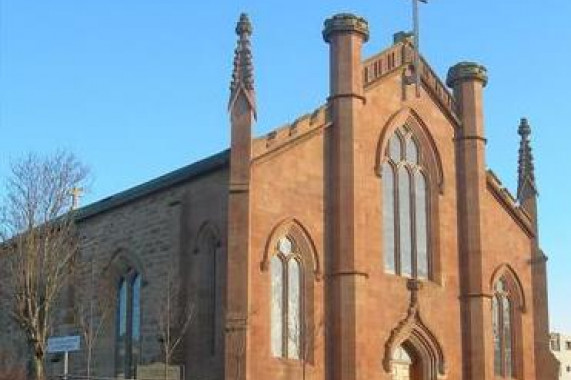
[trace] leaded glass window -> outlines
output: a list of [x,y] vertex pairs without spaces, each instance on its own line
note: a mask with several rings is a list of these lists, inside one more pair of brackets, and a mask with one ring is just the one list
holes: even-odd
[[292,258],[288,263],[288,331],[287,335],[288,345],[288,357],[295,359],[299,359],[300,355],[301,342],[300,338],[301,328],[301,308],[300,285],[301,275],[299,262]]
[[120,281],[118,291],[118,303],[117,312],[118,322],[116,342],[117,369],[118,373],[123,373],[125,370],[125,362],[127,338],[127,285],[126,281],[123,277]]
[[303,265],[294,243],[289,237],[283,237],[277,241],[276,251],[270,261],[271,291],[271,348],[273,356],[294,359],[300,359],[302,352],[304,294],[303,289]]
[[383,194],[383,231],[385,272],[413,278],[426,279],[430,278],[429,219],[429,183],[426,171],[422,164],[422,153],[414,136],[405,126],[395,132],[389,141],[382,166]]
[[396,272],[395,253],[395,226],[394,222],[395,202],[395,190],[394,171],[390,164],[386,163],[383,166],[383,171],[382,175],[383,181],[383,226],[384,246],[385,270],[389,273],[395,274]]
[[494,352],[494,371],[496,376],[508,378],[512,378],[514,373],[513,366],[513,325],[512,327],[513,315],[512,306],[509,293],[504,279],[500,279],[494,286],[494,295],[492,301],[492,313]]
[[500,314],[498,302],[498,298],[493,296],[492,303],[493,331],[494,357],[494,368],[495,374],[501,374],[502,362],[501,344],[500,333]]
[[415,213],[415,236],[417,264],[417,277],[422,279],[428,278],[429,263],[428,260],[428,239],[427,232],[428,228],[427,215],[427,189],[426,178],[420,171],[416,171],[414,179],[415,185],[414,207]]
[[412,255],[412,237],[411,208],[411,199],[410,176],[408,170],[405,166],[401,166],[398,171],[398,186],[399,232],[400,264],[400,270],[401,274],[408,277],[412,277],[413,271],[412,264],[413,260]]
[[284,356],[283,345],[283,335],[284,325],[283,320],[284,312],[283,308],[284,304],[284,298],[283,277],[284,269],[282,260],[278,255],[274,255],[270,261],[271,283],[271,344],[273,356],[280,357]]
[[140,316],[140,306],[141,300],[140,296],[141,290],[141,276],[137,273],[132,280],[131,314],[131,374],[136,374],[136,367],[139,362],[139,350],[141,333]]
[[115,345],[116,353],[116,375],[128,378],[136,378],[136,371],[140,354],[139,350],[141,337],[141,275],[131,269],[123,276],[119,279],[117,295],[117,324]]

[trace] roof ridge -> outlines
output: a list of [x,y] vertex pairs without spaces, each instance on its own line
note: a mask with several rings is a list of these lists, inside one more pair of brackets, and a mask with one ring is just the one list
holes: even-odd
[[187,180],[194,179],[224,167],[229,163],[229,148],[202,159],[137,185],[82,207],[77,210],[77,220],[81,221],[110,210],[139,199],[144,196],[160,191],[171,186],[177,185]]

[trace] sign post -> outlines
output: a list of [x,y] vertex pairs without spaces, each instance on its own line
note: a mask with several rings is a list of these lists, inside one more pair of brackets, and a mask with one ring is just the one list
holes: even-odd
[[68,380],[69,364],[69,352],[78,351],[80,348],[80,336],[65,336],[61,337],[52,337],[48,338],[47,343],[47,353],[55,353],[64,352],[64,368],[63,379]]

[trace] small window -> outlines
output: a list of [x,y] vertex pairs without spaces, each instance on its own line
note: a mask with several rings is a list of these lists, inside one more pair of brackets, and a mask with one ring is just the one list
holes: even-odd
[[567,350],[571,350],[571,341],[567,341],[566,344],[566,348]]
[[140,309],[141,301],[141,276],[136,272],[132,270],[120,278],[117,291],[117,322],[115,346],[116,348],[116,375],[128,378],[136,378],[136,369],[139,362],[140,352],[139,348],[141,337],[141,313]]
[[492,318],[494,357],[494,372],[496,376],[504,378],[512,378],[514,371],[514,365],[512,345],[513,347],[512,310],[510,295],[504,279],[500,279],[494,287],[494,295],[492,299]]

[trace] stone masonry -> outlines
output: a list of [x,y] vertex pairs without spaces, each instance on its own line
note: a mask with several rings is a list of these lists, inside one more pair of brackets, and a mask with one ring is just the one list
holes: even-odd
[[[138,365],[142,366],[164,361],[159,338],[159,321],[169,277],[177,284],[175,314],[192,305],[195,315],[171,364],[183,366],[186,380],[306,380],[393,380],[398,362],[398,376],[415,380],[492,380],[496,379],[556,380],[558,367],[549,349],[546,273],[546,257],[539,247],[535,181],[528,120],[520,122],[521,142],[517,198],[512,196],[486,164],[486,130],[495,126],[484,126],[484,104],[487,70],[479,64],[464,61],[451,67],[445,85],[421,56],[419,62],[421,82],[419,98],[410,80],[414,71],[414,38],[396,38],[393,46],[365,60],[360,53],[369,36],[367,20],[350,14],[337,14],[324,23],[323,38],[329,46],[330,93],[322,107],[264,136],[252,138],[257,115],[251,42],[253,27],[245,14],[237,24],[238,43],[235,54],[229,106],[231,149],[78,210],[78,220],[82,242],[76,282],[69,294],[84,294],[92,272],[98,280],[107,282],[112,309],[95,344],[92,375],[110,377],[117,373],[117,283],[122,273],[133,269],[142,276]],[[384,266],[383,187],[388,185],[381,171],[391,136],[403,126],[416,140],[427,179],[429,276],[426,280],[387,273]],[[293,239],[303,270],[301,286],[304,351],[300,359],[272,355],[272,256],[285,236]],[[509,354],[511,375],[498,375],[492,302],[498,281],[504,281],[511,304],[509,348],[502,337],[502,358]],[[1,330],[0,347],[21,347],[14,332]],[[84,373],[85,351],[72,355],[73,372]],[[61,323],[58,331],[78,332],[78,326]],[[61,373],[61,361],[50,364],[51,373]],[[0,312],[0,322],[8,327],[7,316]]]

